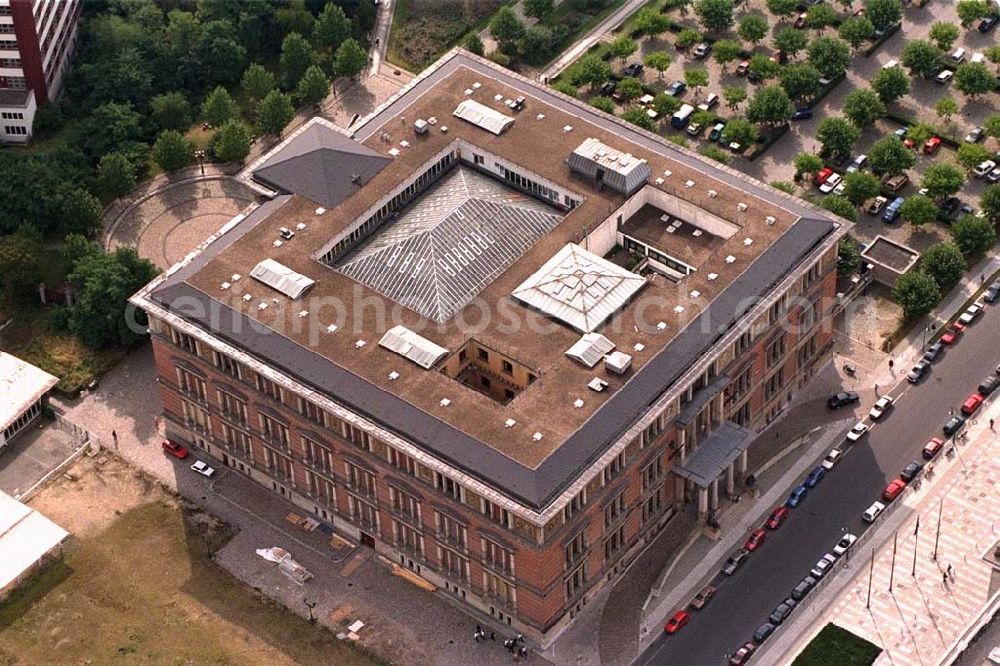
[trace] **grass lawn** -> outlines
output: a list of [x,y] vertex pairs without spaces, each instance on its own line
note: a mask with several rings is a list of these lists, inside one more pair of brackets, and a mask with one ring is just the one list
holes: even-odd
[[829,622],[817,635],[793,662],[793,666],[870,666],[883,650],[879,647],[856,635]]
[[368,665],[376,662],[325,630],[260,597],[216,566],[206,556],[206,539],[217,547],[228,538],[227,529],[197,513],[187,514],[174,504],[156,500],[125,511],[102,530],[71,543],[63,560],[49,567],[0,608],[0,664],[85,663],[112,663],[117,661],[182,664],[334,664],[345,666]]
[[399,0],[394,8],[393,22],[387,52],[387,59],[417,74],[450,48],[458,43],[470,32],[477,32],[483,28],[490,17],[504,4],[512,4],[511,0]]

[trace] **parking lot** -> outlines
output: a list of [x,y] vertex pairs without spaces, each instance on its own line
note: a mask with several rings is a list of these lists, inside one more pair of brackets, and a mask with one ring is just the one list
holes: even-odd
[[4,448],[0,460],[0,490],[11,495],[18,495],[30,488],[69,457],[77,449],[77,441],[74,437],[53,425],[39,421],[27,430],[19,434],[11,444]]

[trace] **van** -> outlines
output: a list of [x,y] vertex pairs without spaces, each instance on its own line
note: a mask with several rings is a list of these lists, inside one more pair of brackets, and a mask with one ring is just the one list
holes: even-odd
[[891,223],[895,221],[899,215],[900,209],[904,201],[904,197],[897,197],[886,207],[881,220],[886,223]]
[[695,111],[694,107],[688,104],[684,104],[671,118],[671,126],[679,130],[685,128],[689,122],[691,117]]
[[950,56],[951,60],[956,64],[959,64],[963,62],[965,58],[966,52],[965,48],[957,48]]
[[883,70],[898,66],[899,64],[897,60],[893,59],[881,66]]

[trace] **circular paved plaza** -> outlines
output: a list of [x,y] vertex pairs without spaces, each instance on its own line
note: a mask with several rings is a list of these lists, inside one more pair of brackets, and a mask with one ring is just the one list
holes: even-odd
[[234,216],[255,201],[255,194],[244,185],[231,179],[216,179],[170,186],[138,204],[124,213],[113,230],[109,243],[111,249],[120,246],[134,247],[139,254],[165,270],[180,260]]

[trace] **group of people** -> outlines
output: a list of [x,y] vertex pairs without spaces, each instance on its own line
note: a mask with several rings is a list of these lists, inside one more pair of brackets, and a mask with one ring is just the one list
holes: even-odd
[[[515,661],[522,659],[527,659],[528,651],[524,643],[523,633],[518,633],[516,637],[504,640],[503,645],[514,657]],[[477,624],[473,637],[476,642],[486,639],[486,634],[481,625]],[[489,640],[496,641],[495,632],[490,630]]]

